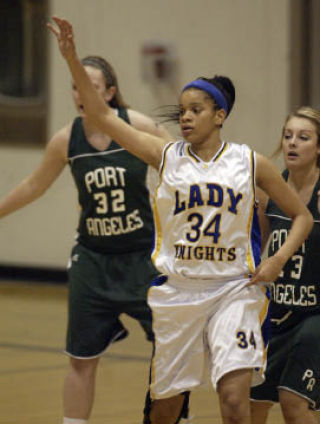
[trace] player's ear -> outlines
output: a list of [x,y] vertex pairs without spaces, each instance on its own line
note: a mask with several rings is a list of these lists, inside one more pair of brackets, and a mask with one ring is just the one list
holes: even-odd
[[222,126],[223,123],[227,116],[227,114],[225,110],[223,109],[217,109],[216,112],[215,117],[216,123],[218,126]]
[[108,103],[112,100],[116,93],[116,89],[117,90],[115,86],[111,86],[107,88],[106,93],[104,97],[105,101]]

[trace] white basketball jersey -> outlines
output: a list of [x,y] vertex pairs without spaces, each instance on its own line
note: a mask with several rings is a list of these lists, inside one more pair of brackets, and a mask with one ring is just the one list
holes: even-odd
[[255,154],[248,146],[224,142],[220,149],[210,162],[204,162],[193,152],[190,144],[183,141],[169,143],[164,150],[160,171],[160,183],[156,191],[154,212],[156,231],[155,245],[152,256],[154,263],[158,270],[164,274],[184,278],[210,280],[222,280],[252,273],[260,261],[260,234],[255,202]]

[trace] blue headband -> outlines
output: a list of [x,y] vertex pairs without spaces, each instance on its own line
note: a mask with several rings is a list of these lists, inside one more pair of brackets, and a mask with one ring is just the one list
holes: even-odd
[[196,88],[204,91],[208,93],[215,101],[220,108],[225,110],[228,114],[229,110],[227,102],[224,96],[220,90],[212,84],[204,80],[200,79],[196,79],[183,87],[182,92],[190,88]]

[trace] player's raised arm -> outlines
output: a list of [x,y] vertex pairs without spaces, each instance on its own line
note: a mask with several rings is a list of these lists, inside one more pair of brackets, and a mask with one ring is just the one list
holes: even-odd
[[65,59],[68,65],[75,84],[80,94],[84,107],[85,113],[90,121],[101,131],[107,134],[121,145],[127,150],[155,168],[158,168],[160,162],[163,149],[167,141],[163,138],[151,135],[142,131],[137,130],[123,121],[115,115],[113,110],[105,104],[94,88],[77,55],[74,39],[73,29],[71,23],[64,19],[53,17],[54,25],[49,23],[48,27],[55,36],[57,40],[61,54]]

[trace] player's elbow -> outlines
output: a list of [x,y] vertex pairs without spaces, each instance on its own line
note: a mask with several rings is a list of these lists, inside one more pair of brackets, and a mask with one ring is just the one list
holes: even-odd
[[314,223],[313,217],[309,210],[307,209],[306,213],[306,217],[307,223],[306,225],[308,229],[308,234],[310,233],[313,227]]
[[300,224],[304,230],[305,232],[305,237],[303,238],[307,239],[311,231],[314,224],[314,222],[313,217],[309,210],[305,207],[303,211],[298,215],[297,214],[296,218],[299,217],[300,219]]

